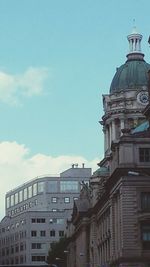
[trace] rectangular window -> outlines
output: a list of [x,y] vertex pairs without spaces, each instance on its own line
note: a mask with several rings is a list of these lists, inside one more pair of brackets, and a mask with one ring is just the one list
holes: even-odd
[[52,203],[57,203],[57,197],[52,197]]
[[37,218],[37,223],[45,223],[45,218]]
[[40,243],[32,243],[32,246],[31,244],[32,249],[41,249],[42,248],[42,244]]
[[9,208],[10,206],[10,198],[8,196],[6,199],[6,207]]
[[44,231],[40,231],[40,236],[44,237],[45,235],[46,237],[46,231],[42,230]]
[[37,183],[33,184],[33,196],[36,196],[37,194]]
[[150,192],[141,192],[141,210],[144,211],[150,211]]
[[35,230],[31,231],[31,235],[32,237],[36,237],[37,235],[37,231],[33,231]]
[[32,243],[31,247],[32,249],[36,249],[36,243]]
[[70,203],[70,198],[69,197],[65,197],[64,200],[65,203]]
[[32,223],[45,223],[45,218],[33,218],[31,219]]
[[31,198],[32,196],[32,186],[29,186],[28,189],[28,198]]
[[9,248],[7,246],[6,251],[6,255],[9,255]]
[[44,191],[44,184],[46,183],[42,182],[38,182],[38,193],[43,193]]
[[150,162],[150,148],[139,148],[139,161],[142,162]]
[[24,250],[24,246],[22,242],[20,245],[20,251],[23,251]]
[[150,249],[150,221],[146,221],[148,222],[143,222],[141,225],[141,234],[143,249],[148,250]]
[[32,256],[32,261],[44,261],[45,263],[45,256],[41,256],[35,255],[37,256]]
[[18,264],[19,263],[19,259],[16,255],[15,260],[15,264]]
[[15,247],[15,252],[18,252],[19,250],[19,246],[17,244]]
[[61,218],[57,219],[57,224],[64,224],[65,220]]
[[23,255],[21,255],[20,258],[20,263],[23,263]]
[[10,199],[11,203],[11,206],[14,206],[14,195],[11,195]]
[[76,194],[79,190],[78,183],[78,181],[61,181],[60,184],[60,191],[63,192],[76,192]]
[[11,246],[11,254],[14,254],[14,248],[15,247]]
[[24,188],[23,193],[24,191],[24,200],[27,200],[27,196],[28,198],[27,193],[27,188]]
[[23,200],[23,191],[21,191],[23,190],[19,191],[19,202],[22,202]]
[[15,205],[18,204],[18,193],[19,192],[15,193]]
[[55,237],[55,230],[51,230],[50,232],[50,236],[53,237]]

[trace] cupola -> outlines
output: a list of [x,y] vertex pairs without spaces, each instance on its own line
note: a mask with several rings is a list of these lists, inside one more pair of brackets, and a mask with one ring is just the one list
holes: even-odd
[[110,93],[112,94],[117,92],[136,89],[139,90],[140,88],[143,89],[143,87],[147,86],[148,80],[148,73],[147,73],[150,68],[150,64],[146,63],[144,59],[144,55],[141,51],[141,45],[142,35],[137,31],[136,27],[134,27],[131,33],[127,37],[129,44],[129,52],[127,55],[127,59],[125,63],[118,68],[117,67],[116,72],[112,80],[110,88]]

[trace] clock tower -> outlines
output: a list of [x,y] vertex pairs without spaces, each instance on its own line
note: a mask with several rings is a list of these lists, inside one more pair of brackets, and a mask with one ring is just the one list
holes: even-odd
[[104,137],[104,146],[105,156],[110,155],[111,145],[112,141],[119,139],[122,134],[122,130],[126,128],[133,129],[143,121],[145,120],[145,116],[141,113],[148,103],[148,70],[150,70],[150,65],[144,59],[144,55],[141,50],[141,44],[142,36],[134,26],[132,33],[127,36],[129,44],[129,52],[127,55],[127,59],[125,63],[115,70],[116,72],[111,82],[109,94],[103,95],[103,99],[104,115],[101,122],[99,122],[103,125]]

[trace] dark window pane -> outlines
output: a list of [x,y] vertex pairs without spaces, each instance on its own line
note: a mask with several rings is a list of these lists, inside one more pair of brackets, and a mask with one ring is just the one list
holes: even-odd
[[139,148],[139,161],[142,162],[150,162],[150,148]]
[[150,192],[142,192],[141,195],[141,209],[144,211],[150,211]]

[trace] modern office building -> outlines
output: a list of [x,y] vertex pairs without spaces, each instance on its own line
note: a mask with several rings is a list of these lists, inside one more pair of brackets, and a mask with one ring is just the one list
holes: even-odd
[[46,176],[42,177],[38,177],[6,193],[6,215],[2,220],[0,224],[0,264],[14,265],[21,264],[27,264],[34,265],[46,263],[48,253],[51,243],[58,241],[60,237],[64,237],[66,230],[66,220],[71,217],[74,200],[78,198],[83,183],[89,183],[89,179],[91,176],[91,168],[86,168],[83,163],[82,167],[78,167],[78,164],[73,164],[71,168],[61,173],[59,177],[52,177]]
[[129,46],[129,52],[127,56],[127,61],[120,67],[116,71],[111,83],[109,94],[103,96],[104,112],[101,123],[103,125],[104,135],[105,152],[103,160],[98,164],[100,168],[91,176],[89,189],[84,185],[79,198],[75,201],[74,206],[72,219],[68,226],[68,236],[71,238],[68,246],[68,267],[78,267],[82,266],[89,267],[146,267],[150,266],[150,105],[149,101],[150,97],[150,78],[148,74],[150,69],[150,65],[144,61],[144,55],[141,51],[141,44],[142,35],[135,30],[128,36]]

